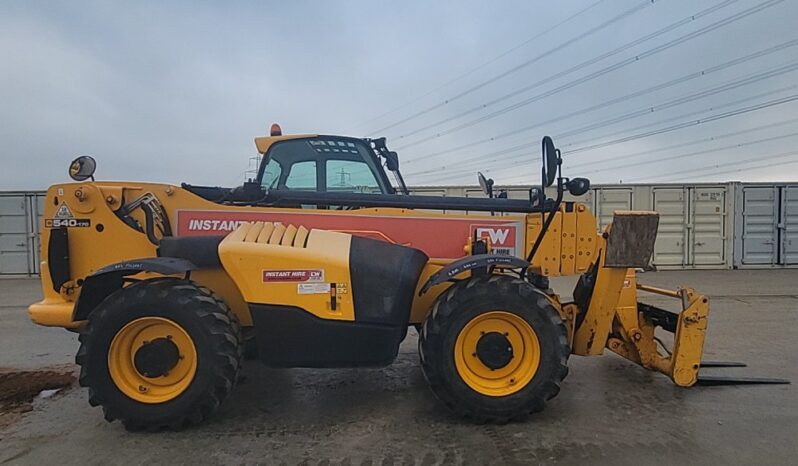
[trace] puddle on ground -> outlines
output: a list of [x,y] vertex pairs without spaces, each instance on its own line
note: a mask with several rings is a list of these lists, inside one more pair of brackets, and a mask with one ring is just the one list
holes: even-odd
[[33,400],[41,394],[45,394],[44,398],[49,398],[59,390],[71,386],[75,380],[75,375],[71,369],[21,370],[0,369],[0,428],[16,420],[23,413],[31,410]]

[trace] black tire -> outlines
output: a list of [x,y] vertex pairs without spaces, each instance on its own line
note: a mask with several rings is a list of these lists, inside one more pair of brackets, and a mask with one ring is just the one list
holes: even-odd
[[[236,383],[243,351],[240,325],[228,306],[208,289],[186,280],[163,278],[137,282],[110,295],[91,313],[79,337],[80,345],[75,362],[81,366],[79,385],[89,388],[89,404],[102,406],[106,421],[120,420],[127,429],[155,431],[166,428],[178,430],[200,422],[209,417],[229,394]],[[108,354],[111,343],[119,331],[127,324],[142,317],[159,317],[168,319],[179,325],[190,337],[196,352],[196,371],[187,388],[174,398],[160,403],[146,403],[129,398],[115,384],[109,369]]]
[[248,338],[244,337],[243,348],[243,356],[245,360],[258,360],[259,356],[257,341],[255,336],[251,336]]
[[[508,276],[494,275],[474,278],[455,284],[439,297],[425,322],[419,337],[419,350],[423,372],[433,393],[451,410],[463,417],[478,423],[504,423],[514,420],[521,420],[533,413],[541,411],[547,401],[559,393],[561,383],[568,373],[567,360],[570,353],[566,329],[560,316],[545,294],[525,281]],[[455,361],[455,346],[458,336],[470,321],[480,315],[495,310],[503,310],[522,318],[534,330],[540,345],[540,358],[537,370],[531,379],[525,386],[514,393],[502,396],[485,395],[470,387],[458,372]]]

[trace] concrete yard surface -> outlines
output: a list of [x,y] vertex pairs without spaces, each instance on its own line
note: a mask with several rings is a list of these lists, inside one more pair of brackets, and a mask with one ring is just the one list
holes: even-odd
[[[733,464],[795,464],[798,452],[798,389],[793,385],[676,388],[665,376],[644,370],[612,354],[593,358],[571,357],[570,372],[559,395],[539,414],[525,422],[502,425],[472,425],[450,414],[430,393],[418,364],[416,331],[410,331],[393,365],[378,369],[268,369],[251,360],[245,366],[241,383],[212,419],[187,431],[147,434],[126,432],[120,423],[106,423],[100,409],[88,406],[86,390],[74,385],[45,399],[38,398],[11,421],[0,425],[0,464],[387,464]],[[748,368],[711,369],[712,373],[798,379],[798,270],[658,272],[640,274],[640,281],[661,286],[689,285],[711,296],[711,308],[705,354],[707,360],[745,361]],[[74,371],[73,360],[77,345],[76,335],[65,330],[38,327],[27,320],[26,305],[40,298],[41,290],[35,279],[2,279],[0,285],[0,370],[49,370]],[[557,291],[570,296],[570,284],[556,281]]]

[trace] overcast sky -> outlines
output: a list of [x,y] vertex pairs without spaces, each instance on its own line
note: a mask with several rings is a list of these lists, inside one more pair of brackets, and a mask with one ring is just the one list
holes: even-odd
[[[564,152],[567,176],[587,176],[595,182],[758,180],[798,180],[798,99],[798,70],[798,41],[798,6],[798,1],[736,0],[619,0],[459,2],[208,2],[187,0],[166,2],[76,2],[8,1],[0,3],[0,133],[1,150],[0,189],[39,189],[67,179],[67,165],[76,155],[91,154],[98,160],[97,178],[231,185],[240,183],[255,151],[253,137],[265,134],[271,122],[279,122],[286,133],[318,133],[388,137],[389,146],[397,149],[409,184],[474,184],[478,168],[505,184],[537,182],[540,137],[550,133]],[[762,55],[731,62],[761,51]],[[531,126],[508,137],[503,134]],[[677,40],[679,45],[656,49]]]

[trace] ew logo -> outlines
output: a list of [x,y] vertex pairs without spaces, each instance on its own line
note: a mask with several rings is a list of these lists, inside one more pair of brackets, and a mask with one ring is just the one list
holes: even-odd
[[486,225],[472,225],[471,231],[476,233],[477,238],[487,240],[491,247],[492,252],[498,254],[516,255],[516,226],[510,225]]
[[507,239],[510,233],[510,228],[502,228],[482,227],[476,229],[476,234],[478,238],[483,238],[487,236],[489,240],[492,245],[506,245]]

